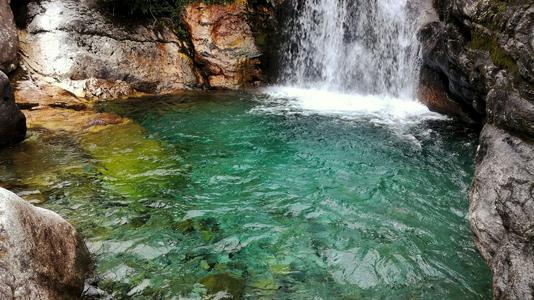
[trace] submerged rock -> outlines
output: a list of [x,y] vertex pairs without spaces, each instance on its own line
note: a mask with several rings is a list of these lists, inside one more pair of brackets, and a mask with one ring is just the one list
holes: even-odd
[[14,101],[13,94],[11,90],[8,77],[0,70],[0,147],[10,145],[24,140],[26,133],[26,120],[24,115],[20,110]]
[[58,215],[45,209],[35,207],[9,191],[0,188],[0,299],[72,299],[79,298],[83,290],[85,278],[90,266],[90,260],[89,253],[82,239],[73,227],[66,221]]
[[10,7],[10,0],[0,0],[0,70],[6,73],[10,73],[12,71],[17,67],[18,61],[17,50],[18,52],[18,39],[13,14]]
[[494,280],[494,295],[496,299],[532,299],[534,295],[534,224],[534,142],[510,134],[491,125],[486,125],[481,135],[481,144],[478,152],[475,178],[471,192],[470,218],[472,230],[475,236],[475,241],[481,253],[493,270]]
[[190,33],[195,53],[195,58],[202,66],[208,78],[209,86],[216,88],[236,89],[261,81],[261,71],[259,67],[261,53],[257,46],[250,27],[246,20],[244,8],[240,4],[217,5],[194,4],[188,6],[185,11],[184,18]]
[[237,300],[242,298],[245,286],[245,279],[235,277],[230,274],[226,273],[223,273],[206,276],[199,282],[207,288],[209,293],[216,295],[217,299],[235,299]]

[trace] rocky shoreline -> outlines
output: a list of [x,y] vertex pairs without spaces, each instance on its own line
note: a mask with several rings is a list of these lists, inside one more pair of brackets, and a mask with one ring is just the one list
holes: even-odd
[[[0,0],[0,135],[0,147],[16,143],[24,139],[27,128],[66,134],[125,124],[129,121],[114,115],[98,113],[92,108],[97,101],[150,94],[171,94],[187,89],[238,89],[257,86],[266,80],[268,66],[276,65],[265,38],[271,36],[269,29],[276,21],[276,6],[253,7],[246,3],[219,5],[194,4],[186,7],[183,18],[187,29],[187,38],[180,36],[165,24],[129,24],[115,20],[100,9],[94,0],[47,0],[28,3],[23,15],[14,16],[8,0]],[[424,8],[426,25],[419,32],[423,57],[419,98],[433,110],[450,115],[469,124],[483,127],[477,156],[475,176],[470,194],[470,221],[476,245],[494,273],[494,298],[499,299],[534,299],[534,172],[534,4],[528,1],[503,2],[499,1],[435,0],[436,14]],[[65,225],[73,239],[64,243],[80,253],[84,266],[76,265],[76,283],[62,281],[73,295],[80,292],[79,280],[89,263],[74,229]],[[1,191],[0,206],[21,202],[14,195]],[[13,288],[12,276],[0,277],[0,296],[5,286]],[[57,291],[42,295],[43,299],[51,298]],[[40,214],[25,206],[27,214]],[[5,265],[11,273],[16,267]],[[14,17],[25,21],[15,24]],[[23,115],[13,100],[24,110]]]
[[440,1],[435,4],[441,21],[428,24],[420,32],[423,49],[424,67],[422,80],[432,81],[442,88],[436,93],[441,95],[436,111],[443,107],[454,115],[470,119],[483,126],[476,162],[476,171],[470,195],[470,209],[469,218],[476,245],[493,271],[493,293],[495,299],[534,299],[534,291],[534,182],[534,4],[530,1],[515,1],[511,3],[499,1]]

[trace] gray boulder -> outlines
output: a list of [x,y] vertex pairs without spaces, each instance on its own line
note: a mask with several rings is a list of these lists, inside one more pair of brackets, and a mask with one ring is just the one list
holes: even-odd
[[40,208],[35,207],[7,190],[0,188],[0,299],[33,299],[37,300],[52,299],[75,299],[80,298],[84,285],[84,281],[90,266],[90,258],[89,253],[82,239],[73,227],[56,213]]

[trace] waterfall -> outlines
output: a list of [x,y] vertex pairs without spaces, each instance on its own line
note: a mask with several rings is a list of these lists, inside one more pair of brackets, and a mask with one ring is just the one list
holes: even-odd
[[362,95],[382,95],[398,98],[414,98],[418,78],[419,50],[416,34],[418,24],[410,8],[407,0],[305,0],[293,2],[294,18],[288,21],[287,27],[289,39],[285,46],[281,80],[284,85],[302,88],[315,88],[343,93],[356,93]]

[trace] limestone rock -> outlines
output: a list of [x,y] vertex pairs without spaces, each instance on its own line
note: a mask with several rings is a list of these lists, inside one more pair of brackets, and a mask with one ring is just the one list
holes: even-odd
[[71,225],[58,215],[50,211],[35,207],[7,190],[0,189],[0,299],[74,299],[79,298],[83,290],[85,277],[90,265],[90,259],[88,251],[82,239]]
[[207,76],[210,86],[215,88],[234,89],[261,81],[261,71],[259,67],[261,52],[257,47],[250,27],[246,20],[244,8],[238,4],[218,5],[192,4],[185,9],[184,20],[190,33],[195,53],[195,60],[202,65]]
[[477,156],[477,164],[475,176],[470,196],[470,211],[469,215],[472,229],[475,236],[475,243],[483,256],[492,268],[494,277],[494,295],[496,299],[534,299],[534,291],[534,224],[534,142],[510,134],[503,130],[491,125],[486,125],[481,135],[481,143]]
[[29,22],[20,34],[23,63],[30,73],[35,73],[52,78],[58,82],[82,81],[94,78],[117,84],[122,88],[125,82],[138,91],[152,93],[170,93],[181,89],[199,86],[202,82],[202,78],[196,71],[193,61],[187,54],[187,48],[170,29],[164,26],[133,24],[124,24],[102,13],[96,1],[88,0],[46,0],[29,2],[27,12]]
[[24,114],[19,109],[14,100],[9,81],[7,76],[0,70],[0,147],[10,145],[24,140],[26,133],[26,120]]
[[18,42],[17,31],[15,25],[13,14],[10,7],[9,0],[0,0],[0,70],[6,73],[10,73],[12,71],[17,67],[18,61],[17,55],[18,47]]

